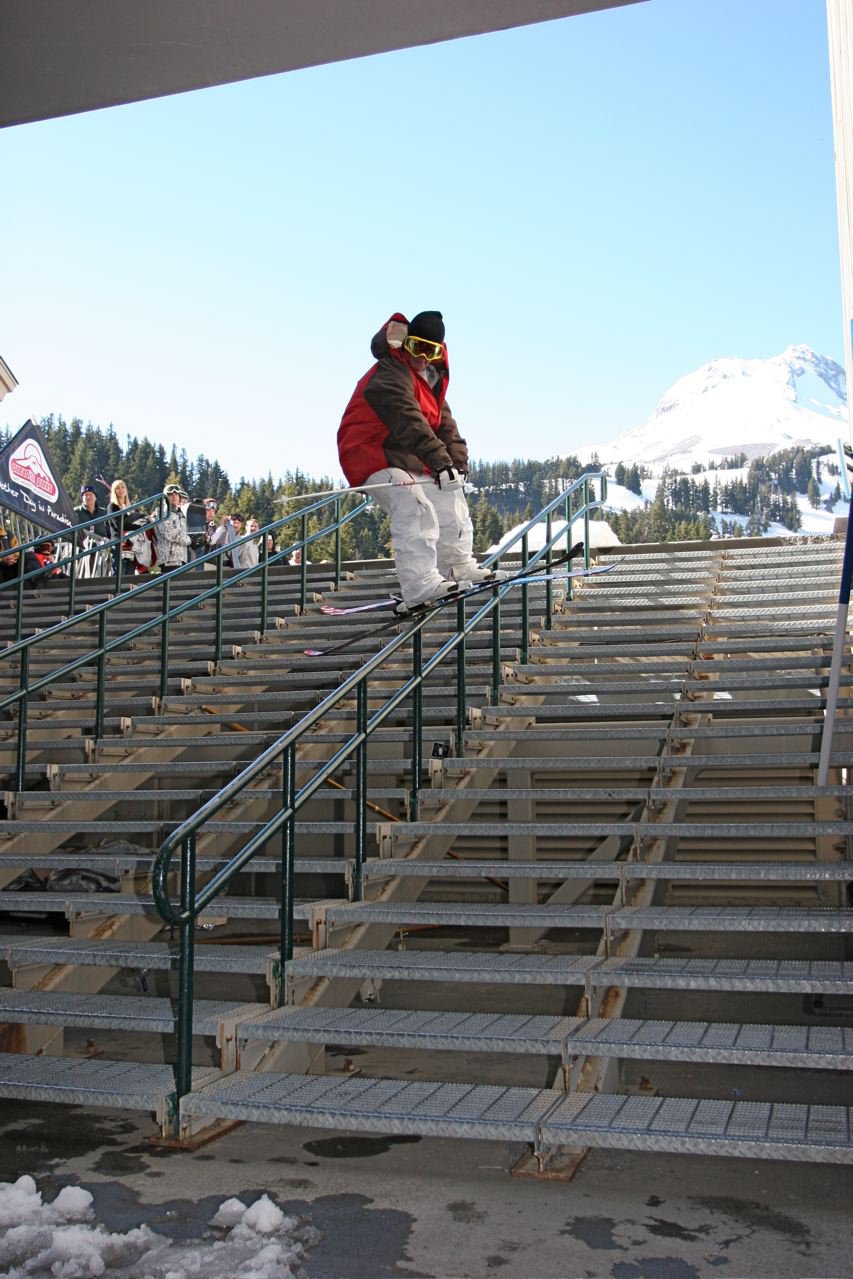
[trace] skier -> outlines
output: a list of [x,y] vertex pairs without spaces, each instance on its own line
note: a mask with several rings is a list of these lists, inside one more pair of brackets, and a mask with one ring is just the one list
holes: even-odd
[[[403,616],[416,606],[445,598],[467,584],[478,584],[500,576],[480,566],[473,555],[473,529],[463,486],[468,471],[468,452],[445,398],[450,375],[443,317],[439,311],[423,311],[410,320],[396,312],[372,339],[371,351],[377,361],[359,381],[342,418],[337,437],[341,466],[351,487],[389,484],[372,492],[379,506],[390,515],[392,541],[402,596],[398,611]],[[430,475],[435,484],[415,481]]]

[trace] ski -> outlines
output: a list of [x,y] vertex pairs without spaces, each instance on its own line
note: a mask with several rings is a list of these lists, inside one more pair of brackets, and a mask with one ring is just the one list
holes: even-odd
[[324,649],[303,649],[304,656],[323,657],[343,652],[352,647],[362,640],[370,640],[409,621],[418,622],[424,617],[445,607],[449,604],[464,601],[499,586],[512,585],[537,585],[554,580],[564,580],[568,577],[581,578],[599,575],[610,572],[618,565],[614,564],[595,568],[522,577],[518,576],[498,582],[479,584],[469,589],[447,597],[437,603],[426,605],[403,617],[395,616],[358,635],[348,637],[339,643]]
[[[349,607],[340,607],[332,605],[321,605],[320,612],[328,616],[345,616],[367,612],[380,611],[395,608],[401,602],[399,596],[389,596],[383,599]],[[507,577],[487,582],[479,583],[465,591],[460,591],[447,596],[447,600],[457,600],[468,595],[472,591],[483,589],[490,589],[497,585],[513,581],[518,578],[538,573],[538,566],[531,570],[521,569]],[[542,569],[547,567],[549,572],[583,553],[584,547],[583,542],[578,542],[569,550],[552,559],[549,565],[541,565]],[[445,600],[439,600],[437,604],[431,603],[413,608],[410,613],[398,616],[397,620],[404,620],[417,615],[427,609],[443,604]]]

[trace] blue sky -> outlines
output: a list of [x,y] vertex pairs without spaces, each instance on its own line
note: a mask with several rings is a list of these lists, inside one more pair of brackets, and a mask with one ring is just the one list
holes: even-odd
[[475,458],[547,457],[601,441],[643,421],[672,381],[715,356],[768,357],[799,342],[842,362],[843,344],[825,9],[822,0],[652,0],[625,8],[0,131],[0,225],[4,247],[0,351],[21,384],[0,406],[0,423],[11,426],[54,412],[209,455],[235,478],[296,469],[337,478],[336,428],[353,386],[370,364],[369,338],[392,311],[443,310],[452,365],[449,400]]

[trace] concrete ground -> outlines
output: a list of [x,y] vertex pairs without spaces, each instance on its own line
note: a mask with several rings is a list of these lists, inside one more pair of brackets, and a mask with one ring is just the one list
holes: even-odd
[[218,1204],[233,1195],[250,1204],[265,1191],[284,1209],[317,1229],[322,1237],[305,1262],[309,1279],[385,1279],[392,1276],[474,1279],[494,1274],[504,1279],[775,1279],[849,1279],[853,1272],[849,1225],[853,1186],[850,1170],[844,1167],[599,1151],[589,1154],[572,1183],[515,1179],[508,1173],[523,1149],[505,1144],[409,1137],[386,1137],[268,1126],[243,1126],[194,1153],[154,1149],[145,1142],[154,1129],[147,1115],[0,1101],[0,1182],[30,1172],[48,1200],[66,1185],[80,1185],[92,1192],[97,1219],[109,1230],[124,1230],[143,1223],[179,1241],[202,1240]]

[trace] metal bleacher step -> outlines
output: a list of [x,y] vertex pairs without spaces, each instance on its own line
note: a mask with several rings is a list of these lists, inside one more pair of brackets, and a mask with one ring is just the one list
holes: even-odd
[[[50,937],[33,939],[9,937],[0,941],[0,955],[12,971],[28,966],[54,966],[77,965],[110,967],[136,970],[177,971],[180,949],[177,943],[151,941],[141,942],[109,939],[63,938]],[[271,964],[278,964],[278,950],[268,945],[231,945],[207,943],[195,945],[194,966],[197,972],[232,973],[265,976]],[[301,957],[306,951],[301,948],[293,953]]]
[[[25,1053],[1,1053],[0,1058],[0,1098],[88,1106],[100,1106],[123,1110],[165,1112],[174,1094],[174,1073],[171,1066],[161,1064],[47,1056]],[[219,1077],[219,1070],[209,1067],[194,1067],[192,1073],[193,1087],[199,1088]]]
[[840,960],[672,958],[668,957],[606,958],[568,954],[416,950],[344,950],[331,948],[302,954],[287,965],[287,982],[305,977],[334,978],[476,983],[485,984],[583,986],[589,998],[595,990],[613,988],[632,989],[695,990],[791,994],[848,994],[853,976],[853,962]]
[[529,1142],[539,1151],[543,1145],[575,1145],[720,1154],[844,1163],[853,1162],[852,1111],[847,1107],[755,1102],[705,1101],[687,1098],[639,1097],[593,1093],[560,1094],[555,1091],[493,1085],[374,1079],[352,1076],[344,1079],[287,1074],[238,1072],[222,1077],[182,1099],[181,1112],[184,1117],[220,1118],[339,1129]]
[[571,879],[592,880],[618,880],[620,876],[620,864],[615,862],[498,860],[485,861],[472,858],[449,859],[436,861],[394,858],[369,858],[363,863],[364,880],[377,880],[397,877],[474,879],[478,878],[535,879],[546,881],[562,881]]
[[[118,876],[125,873],[151,874],[158,849],[149,850],[103,853],[83,851],[48,854],[27,852],[0,855],[0,867],[31,867],[35,870],[50,870],[82,867]],[[330,855],[323,857],[294,859],[295,874],[347,874],[354,863],[354,859]],[[247,865],[245,873],[272,874],[281,873],[281,859],[274,857],[255,856]],[[220,869],[229,864],[229,857],[196,856],[197,872],[206,872]],[[23,901],[28,894],[20,894],[16,897]]]
[[563,1097],[540,1124],[539,1139],[544,1146],[580,1145],[589,1147],[736,1156],[814,1162],[853,1163],[853,1108],[786,1103],[655,1097],[631,1097],[602,1093],[577,1093]]
[[[147,820],[141,817],[137,819],[119,819],[105,818],[99,821],[67,820],[53,820],[47,816],[40,820],[0,821],[0,837],[8,838],[23,834],[43,834],[48,832],[67,835],[80,834],[124,835],[135,832],[153,834],[164,833],[180,824],[180,819]],[[255,821],[224,820],[207,822],[204,829],[206,834],[251,833],[256,831],[266,823],[260,819]],[[352,832],[353,822],[340,821],[322,822],[307,818],[306,823],[314,834],[347,834]],[[371,822],[366,825],[369,834],[375,830],[377,823]],[[2,844],[0,844],[0,858],[2,858]],[[96,792],[90,799],[98,797]]]
[[707,906],[665,907],[628,907],[615,908],[607,914],[606,925],[609,934],[634,929],[654,929],[665,932],[673,931],[773,933],[853,933],[853,911],[826,907],[811,908],[754,906],[742,907]]
[[608,908],[596,906],[560,905],[469,903],[462,902],[434,903],[419,900],[412,902],[346,902],[324,904],[323,911],[328,924],[334,927],[383,922],[398,925],[464,926],[486,928],[528,927],[538,929],[604,929]]
[[[529,799],[547,802],[601,802],[607,800],[630,802],[646,801],[652,806],[665,804],[676,798],[680,801],[711,801],[725,805],[747,801],[760,801],[775,805],[784,800],[800,800],[810,803],[820,798],[845,799],[850,793],[848,787],[839,785],[818,786],[811,784],[794,784],[787,786],[771,784],[764,786],[750,785],[684,786],[674,790],[655,786],[617,786],[603,784],[596,787],[567,786],[516,788],[448,788],[434,787],[421,793],[421,802],[447,803],[460,798],[497,801],[512,799]],[[574,761],[558,761],[570,769]],[[449,768],[460,761],[448,760],[445,766]],[[496,761],[485,759],[484,766]]]
[[853,1065],[853,1028],[823,1026],[771,1025],[615,1018],[593,1019],[555,1015],[363,1008],[288,1007],[261,1011],[242,1020],[236,1035],[240,1041],[306,1042],[342,1045],[409,1047],[429,1050],[560,1055],[564,1061],[581,1054],[641,1059],[774,1066],[814,1069],[850,1069]]
[[413,822],[380,824],[379,838],[399,842],[407,842],[436,835],[460,837],[467,836],[499,839],[518,836],[542,839],[567,839],[573,837],[624,836],[639,841],[662,838],[733,840],[741,844],[753,840],[813,839],[820,836],[830,836],[840,839],[853,835],[853,822],[844,820],[830,821],[787,821],[763,822],[698,820],[670,822],[604,820],[594,821],[533,821],[521,822],[497,820],[489,822]]
[[533,985],[585,987],[588,973],[599,962],[595,957],[538,953],[519,953],[419,950],[354,950],[329,948],[299,955],[287,964],[286,974],[287,980],[305,977],[375,979],[414,982],[427,981],[484,984]]
[[[78,1026],[170,1034],[175,1030],[176,1001],[157,996],[106,995],[80,994],[61,992],[0,989],[0,1020],[10,1024],[26,1024]],[[257,1017],[267,1010],[267,1005],[221,1000],[195,999],[193,1005],[193,1032],[201,1036],[215,1036],[223,1022],[235,1022]]]
[[[467,756],[446,758],[441,763],[442,771],[449,776],[460,776],[480,770],[503,772],[514,770],[544,772],[576,773],[657,770],[664,772],[688,768],[692,770],[722,769],[732,770],[732,756],[694,753],[687,758],[677,753],[664,752],[659,754],[633,754],[605,756],[586,755],[573,757],[523,756]],[[736,768],[811,770],[819,764],[819,753],[805,752],[767,752],[737,754]],[[832,762],[835,767],[853,766],[853,752],[833,751]]]
[[853,882],[853,862],[805,862],[757,860],[753,862],[671,862],[655,863],[614,861],[486,860],[465,858],[435,861],[395,858],[368,858],[362,869],[366,881],[396,877],[431,878],[459,878],[536,879],[544,881],[557,881],[570,879],[640,881],[655,879],[679,881]]
[[577,1020],[559,1015],[508,1014],[471,1012],[309,1007],[288,1006],[258,1013],[242,1022],[237,1036],[240,1041],[280,1041],[453,1050],[560,1055],[566,1036]]
[[[0,891],[0,912],[23,913],[58,913],[70,918],[92,915],[102,916],[141,915],[157,916],[157,908],[150,896],[110,893],[16,892]],[[224,895],[216,898],[198,918],[202,921],[212,918],[251,918],[278,919],[280,911],[278,900],[274,898],[229,897]],[[311,920],[313,909],[319,905],[331,905],[338,899],[297,900],[294,905],[294,918],[301,921]]]
[[648,863],[642,862],[627,862],[619,864],[622,877],[625,882],[655,879],[685,881],[744,881],[853,882],[853,861],[826,862],[822,861],[795,861],[763,860],[759,858],[751,862],[713,862],[709,861]]
[[617,1018],[585,1019],[569,1029],[565,1049],[566,1054],[726,1064],[775,1066],[793,1068],[850,1070],[853,1066],[853,1029],[844,1027],[750,1024]]
[[[186,800],[199,801],[218,794],[218,788],[205,789],[201,788],[183,789],[162,787],[154,789],[114,790],[99,789],[91,791],[73,790],[51,791],[50,799],[64,803],[75,799],[90,801],[94,798],[126,803],[140,802],[149,804],[172,800]],[[236,802],[262,800],[281,801],[281,789],[250,786]],[[401,787],[371,787],[371,796],[386,802],[393,800],[407,800],[409,791]],[[355,788],[342,786],[326,791],[322,791],[309,798],[318,798],[354,799]],[[172,771],[173,764],[169,763],[161,766],[164,772]],[[42,796],[31,795],[27,799],[36,799]],[[151,772],[152,766],[147,764],[147,770]]]

